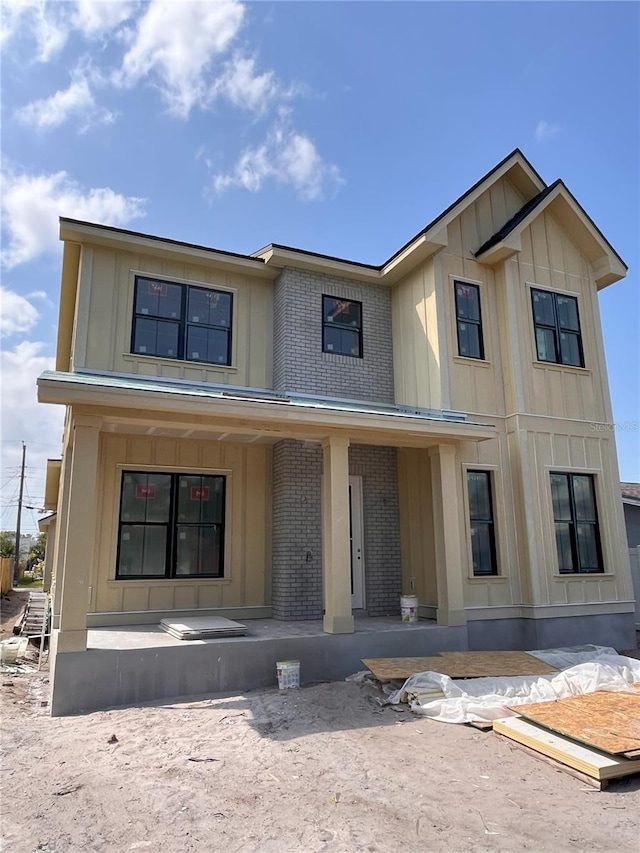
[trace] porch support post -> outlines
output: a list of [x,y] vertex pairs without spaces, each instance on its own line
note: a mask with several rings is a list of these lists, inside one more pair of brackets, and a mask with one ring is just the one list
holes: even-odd
[[323,514],[323,558],[325,613],[324,618],[324,632],[333,634],[355,632],[351,603],[351,575],[349,489],[349,439],[340,437],[329,437],[322,442],[323,454],[322,504]]
[[464,607],[464,590],[462,570],[461,535],[460,515],[456,485],[456,451],[454,445],[440,445],[429,449],[431,466],[434,530],[438,603],[437,620],[438,624],[450,626],[466,625],[466,615]]
[[64,578],[64,569],[70,484],[71,462],[73,451],[72,434],[67,441],[64,449],[58,503],[58,515],[55,534],[53,541],[52,579],[51,588],[52,610],[52,627],[55,629],[59,628],[59,620],[60,608]]
[[60,606],[59,625],[56,646],[56,652],[85,651],[87,646],[87,614],[89,602],[88,580],[93,559],[97,521],[96,517],[97,499],[98,457],[100,429],[100,420],[83,416],[76,416],[73,426],[73,446],[70,470],[66,528],[60,530],[60,535],[66,537]]

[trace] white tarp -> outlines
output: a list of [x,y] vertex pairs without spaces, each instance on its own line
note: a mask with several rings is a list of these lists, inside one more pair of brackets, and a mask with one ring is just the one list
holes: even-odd
[[[412,711],[443,722],[460,723],[482,720],[488,721],[515,715],[517,711],[510,710],[520,705],[548,701],[595,692],[599,690],[636,692],[631,684],[640,682],[640,660],[620,656],[612,649],[599,647],[547,650],[531,653],[554,666],[566,666],[559,673],[542,676],[491,677],[454,680],[447,676],[436,672],[426,672],[413,675],[388,700],[392,705],[407,701]],[[571,665],[572,660],[580,661],[575,665]]]

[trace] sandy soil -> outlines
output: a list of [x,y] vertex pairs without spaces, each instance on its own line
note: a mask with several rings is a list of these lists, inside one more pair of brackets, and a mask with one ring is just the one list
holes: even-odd
[[637,851],[640,828],[640,776],[617,782],[602,793],[529,756],[492,733],[433,722],[377,705],[374,687],[352,683],[321,684],[296,691],[261,690],[238,696],[210,697],[53,719],[47,715],[47,674],[2,674],[2,803],[0,810],[4,850],[14,853],[85,851],[261,851],[277,853],[316,851],[448,851]]

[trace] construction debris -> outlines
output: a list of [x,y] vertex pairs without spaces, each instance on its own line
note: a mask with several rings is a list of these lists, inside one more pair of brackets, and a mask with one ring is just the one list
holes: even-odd
[[520,709],[521,715],[529,721],[601,751],[630,758],[640,758],[640,689],[638,693],[600,692],[526,706]]
[[612,755],[583,745],[575,741],[549,731],[520,717],[512,717],[505,719],[494,721],[493,728],[496,733],[526,747],[530,751],[549,757],[562,765],[573,769],[600,783],[640,772],[640,759],[629,759],[622,756]]

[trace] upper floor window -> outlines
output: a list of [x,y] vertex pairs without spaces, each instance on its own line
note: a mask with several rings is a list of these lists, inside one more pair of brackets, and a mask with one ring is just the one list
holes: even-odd
[[559,293],[544,290],[532,289],[533,316],[538,360],[548,362],[574,366],[584,367],[584,361],[577,298]]
[[602,555],[594,487],[593,475],[560,473],[553,472],[550,476],[556,543],[560,573],[594,573],[603,571]]
[[458,352],[459,356],[484,360],[484,350],[480,301],[480,289],[478,285],[459,281],[454,281]]
[[122,479],[116,578],[121,579],[144,578],[223,577],[225,490],[225,477],[167,473],[124,471]]
[[497,575],[497,565],[491,480],[491,475],[490,471],[467,470],[467,481],[471,536],[473,575],[478,576]]
[[362,306],[360,302],[323,295],[322,300],[323,321],[322,338],[322,348],[324,352],[357,357],[362,358],[363,353],[362,340]]
[[174,283],[137,276],[135,282],[134,317],[132,335],[132,353],[215,364],[231,365],[231,332],[233,296],[230,292]]

